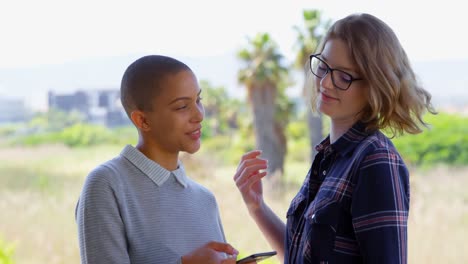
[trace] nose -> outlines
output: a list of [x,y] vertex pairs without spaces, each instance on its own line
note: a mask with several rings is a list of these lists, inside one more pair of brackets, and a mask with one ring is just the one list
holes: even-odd
[[327,89],[332,89],[334,86],[332,79],[332,72],[330,71],[328,71],[325,75],[320,81],[320,86]]
[[196,105],[198,106],[194,108],[193,115],[191,120],[193,121],[191,122],[199,123],[203,121],[204,117],[204,112],[205,114],[204,108],[202,103],[200,101],[200,103]]

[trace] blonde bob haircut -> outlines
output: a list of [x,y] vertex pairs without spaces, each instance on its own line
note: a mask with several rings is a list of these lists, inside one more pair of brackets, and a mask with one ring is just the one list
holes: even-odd
[[[361,121],[365,123],[367,131],[381,129],[389,131],[392,137],[406,133],[416,134],[422,132],[421,126],[428,126],[421,118],[426,110],[436,115],[436,113],[431,103],[431,95],[419,85],[408,58],[396,35],[388,25],[379,19],[369,14],[353,14],[335,22],[323,37],[316,53],[321,53],[327,41],[331,39],[339,39],[345,42],[358,72],[367,83],[369,88],[367,93],[368,104],[362,112]],[[316,101],[319,87],[313,87],[312,109],[316,109]]]

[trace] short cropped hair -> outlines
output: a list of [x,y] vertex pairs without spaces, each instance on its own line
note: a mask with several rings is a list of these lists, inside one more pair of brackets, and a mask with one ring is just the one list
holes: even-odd
[[[318,47],[317,53],[321,53],[327,41],[334,39],[339,39],[345,42],[352,59],[357,68],[358,73],[362,76],[369,86],[368,95],[368,105],[364,110],[361,119],[366,125],[367,130],[386,129],[394,136],[403,134],[404,132],[415,134],[422,132],[421,126],[427,126],[421,118],[426,110],[432,113],[436,113],[431,103],[431,95],[419,85],[406,53],[392,29],[385,23],[371,14],[353,14],[335,22],[327,32]],[[319,88],[315,86],[312,103],[315,110],[316,100]]]
[[180,61],[170,57],[159,55],[149,55],[140,58],[128,66],[122,78],[120,90],[121,94],[121,102],[128,116],[130,117],[132,111],[136,110],[147,111],[151,111],[153,107],[152,103],[155,96],[158,96],[164,87],[166,78],[185,70],[192,71],[187,65]]

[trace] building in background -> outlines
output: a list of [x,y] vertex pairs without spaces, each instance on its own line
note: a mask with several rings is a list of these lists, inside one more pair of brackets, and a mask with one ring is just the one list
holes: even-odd
[[31,112],[26,106],[23,100],[10,98],[0,97],[0,124],[6,124],[10,123],[23,122],[28,120],[31,116]]
[[49,109],[55,109],[66,112],[76,111],[82,114],[87,122],[95,124],[100,124],[111,127],[126,125],[130,124],[130,123],[122,106],[120,100],[120,91],[111,89],[107,90],[80,91],[70,94],[58,94],[52,91],[48,91],[48,105]]

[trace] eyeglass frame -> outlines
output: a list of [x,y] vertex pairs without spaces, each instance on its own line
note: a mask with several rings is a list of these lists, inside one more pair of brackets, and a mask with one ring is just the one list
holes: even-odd
[[[331,79],[333,84],[335,88],[345,91],[349,89],[349,88],[353,82],[353,81],[364,80],[363,78],[355,78],[349,73],[339,69],[335,69],[330,67],[324,60],[318,57],[322,53],[317,53],[319,54],[311,54],[309,57],[309,68],[313,75],[321,79],[325,78],[328,73],[331,73]],[[334,80],[333,73],[334,71],[338,71],[347,75],[350,77],[350,81],[347,88],[343,88],[339,87],[336,85]],[[312,60],[314,57],[324,64],[327,68],[325,73],[322,77],[317,75],[313,70],[312,67]]]

